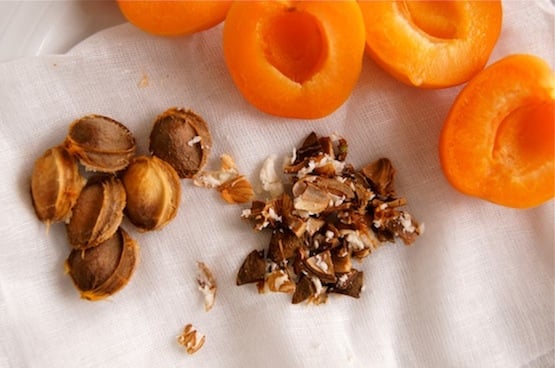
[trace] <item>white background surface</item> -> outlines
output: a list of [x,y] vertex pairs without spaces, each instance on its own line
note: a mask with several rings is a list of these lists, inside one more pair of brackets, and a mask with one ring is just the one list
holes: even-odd
[[[349,102],[329,117],[315,121],[293,121],[262,115],[243,100],[233,86],[221,58],[221,27],[190,37],[167,39],[148,36],[126,24],[97,34],[72,49],[73,45],[93,31],[122,21],[111,3],[1,3],[0,2],[2,60],[13,60],[0,65],[0,164],[5,174],[0,178],[1,235],[0,247],[0,364],[11,367],[248,367],[553,367],[554,328],[553,305],[553,202],[528,211],[511,210],[461,195],[450,188],[441,174],[436,149],[441,122],[459,88],[426,92],[405,86],[389,78],[366,57],[360,81]],[[289,296],[278,294],[257,295],[254,286],[235,287],[235,275],[247,252],[264,246],[267,239],[238,218],[242,207],[223,204],[213,192],[184,183],[183,203],[177,218],[160,232],[135,235],[141,246],[141,262],[130,284],[108,302],[92,303],[80,300],[62,266],[68,252],[63,228],[53,226],[48,235],[34,216],[28,194],[28,176],[36,157],[63,138],[70,120],[91,112],[106,114],[124,122],[136,135],[141,153],[145,151],[151,121],[170,105],[192,108],[205,117],[211,126],[215,144],[210,164],[215,165],[219,154],[230,153],[253,182],[262,161],[270,154],[286,155],[312,129],[321,134],[341,133],[351,143],[348,161],[359,166],[382,155],[390,157],[398,170],[397,191],[408,198],[410,212],[426,224],[427,231],[410,249],[399,244],[383,247],[357,267],[365,271],[366,290],[359,300],[334,296],[323,306],[291,306]],[[504,27],[491,61],[513,52],[531,52],[554,63],[553,17],[534,2],[505,2]],[[196,260],[202,260],[215,271],[219,287],[215,308],[206,314],[194,280]],[[187,356],[174,341],[185,323],[192,323],[208,336],[205,347],[193,356]],[[109,13],[106,23],[98,24],[103,9]],[[67,55],[44,56],[70,50]],[[149,84],[141,85],[147,75]]]
[[28,1],[2,0],[0,4],[0,62],[26,56],[52,54],[65,52],[80,41],[99,30],[121,23],[125,21],[119,10],[115,1],[72,1],[68,0],[52,1]]

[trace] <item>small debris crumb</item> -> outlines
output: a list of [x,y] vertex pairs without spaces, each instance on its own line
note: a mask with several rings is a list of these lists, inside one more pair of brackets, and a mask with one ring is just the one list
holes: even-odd
[[203,137],[196,135],[198,136],[195,136],[190,140],[187,142],[188,146],[192,146],[191,147],[200,142],[201,142],[202,138]]
[[206,336],[198,332],[191,324],[187,324],[184,328],[182,334],[177,337],[177,343],[183,346],[188,354],[193,354],[197,352],[203,346],[205,342]]
[[147,74],[145,73],[143,73],[140,80],[137,85],[140,88],[144,88],[148,87],[149,83],[149,79]]
[[197,262],[198,273],[196,278],[198,285],[199,290],[201,291],[204,297],[204,306],[206,311],[210,311],[215,303],[216,293],[217,288],[216,281],[212,273],[205,263],[201,262]]

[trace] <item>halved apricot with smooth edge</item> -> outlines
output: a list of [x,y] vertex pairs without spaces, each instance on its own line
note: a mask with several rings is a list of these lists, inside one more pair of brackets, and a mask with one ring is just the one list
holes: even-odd
[[547,63],[537,56],[517,54],[505,57],[483,70],[465,86],[455,100],[444,123],[440,137],[439,148],[440,160],[444,174],[451,184],[461,192],[509,207],[526,208],[537,206],[553,198],[555,185],[555,75]]
[[478,72],[484,68],[499,37],[502,23],[502,8],[500,0],[494,1],[370,1],[358,0],[365,21],[367,51],[374,61],[395,78],[408,85],[426,88],[439,88],[457,85],[467,81]]
[[261,111],[277,116],[308,119],[324,117],[340,107],[350,95],[360,76],[365,42],[363,19],[356,1],[236,1],[230,9],[224,24],[223,44],[225,60],[233,81],[246,100]]
[[172,0],[168,1],[164,0],[143,1],[129,0],[117,0],[120,9],[125,18],[131,23],[142,30],[152,34],[166,36],[173,36],[190,34],[208,29],[220,23],[224,20],[228,10],[231,5],[231,0],[211,1],[190,1]]

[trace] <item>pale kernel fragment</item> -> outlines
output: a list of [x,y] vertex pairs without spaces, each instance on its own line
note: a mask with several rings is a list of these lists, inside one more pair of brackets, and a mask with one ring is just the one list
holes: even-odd
[[225,182],[216,189],[220,192],[221,197],[227,202],[232,204],[245,203],[251,200],[254,196],[254,191],[251,184],[245,176],[241,175],[237,177]]
[[202,334],[194,327],[189,322],[184,328],[182,334],[177,337],[177,343],[183,346],[188,354],[193,354],[197,352],[203,346],[205,342],[206,336]]
[[204,297],[204,303],[205,311],[210,311],[212,308],[215,302],[217,286],[216,281],[211,270],[207,267],[205,263],[201,262],[197,262],[198,273],[196,279],[199,289],[202,293]]
[[195,136],[187,142],[187,145],[192,147],[193,146],[196,144],[201,142],[202,138],[203,137],[196,135],[198,136]]
[[259,174],[259,178],[262,184],[262,189],[270,194],[270,198],[276,198],[280,196],[284,191],[284,187],[282,182],[279,176],[276,171],[275,164],[277,157],[276,155],[270,155],[264,162],[261,170]]
[[149,86],[149,78],[147,74],[145,73],[143,73],[140,80],[139,79],[138,85],[137,83],[138,88],[145,88]]
[[251,200],[254,196],[254,190],[251,183],[244,175],[240,174],[234,161],[231,156],[227,154],[223,154],[220,158],[220,169],[213,171],[202,171],[193,178],[194,185],[207,188],[216,188],[224,201],[233,204],[245,203]]
[[226,182],[231,180],[240,175],[230,155],[225,154],[220,157],[220,167],[218,170],[210,171],[203,171],[197,174],[193,179],[193,184],[200,187],[213,188],[218,187]]

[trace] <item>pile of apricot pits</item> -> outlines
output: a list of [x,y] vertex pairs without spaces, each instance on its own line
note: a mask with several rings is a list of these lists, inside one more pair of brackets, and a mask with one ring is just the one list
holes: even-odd
[[130,23],[151,34],[162,36],[188,35],[209,29],[223,22],[223,57],[232,80],[240,94],[254,107],[267,114],[294,119],[318,119],[330,115],[345,103],[354,89],[362,71],[363,56],[367,55],[391,77],[413,88],[446,88],[466,84],[455,101],[444,123],[439,146],[439,153],[442,170],[452,186],[463,193],[509,207],[526,208],[540,205],[554,197],[554,128],[555,74],[546,62],[533,55],[509,55],[486,68],[501,31],[503,22],[502,2],[498,0],[484,1],[367,1],[361,0],[331,1],[151,1],[117,0],[123,14]]

